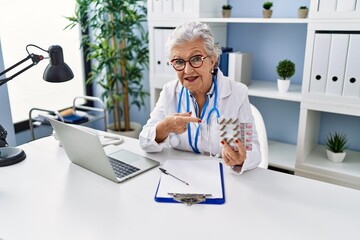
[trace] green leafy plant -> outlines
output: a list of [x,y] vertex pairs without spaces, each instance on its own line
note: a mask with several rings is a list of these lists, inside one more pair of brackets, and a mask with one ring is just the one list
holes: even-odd
[[308,7],[306,6],[300,6],[299,9],[308,9]]
[[276,68],[277,73],[280,78],[281,79],[286,80],[284,79],[288,79],[291,77],[295,74],[295,64],[291,61],[287,59],[280,61],[279,62]]
[[270,10],[273,5],[273,2],[269,1],[267,1],[263,3],[263,8],[267,10]]
[[224,6],[223,4],[222,9],[227,10],[231,10],[232,8],[233,7],[229,4],[225,5]]
[[340,153],[345,152],[343,151],[349,147],[349,146],[347,143],[348,140],[347,139],[346,135],[342,133],[335,132],[333,133],[329,133],[329,134],[326,139],[325,143],[327,147],[327,149],[335,153]]
[[[107,109],[111,112],[114,123],[114,130],[119,131],[126,131],[130,130],[130,104],[138,107],[139,109],[145,105],[145,97],[149,95],[143,88],[142,84],[144,69],[148,67],[149,62],[148,57],[148,34],[144,27],[147,20],[147,9],[146,0],[131,0],[127,1],[111,0],[76,0],[77,4],[75,11],[75,15],[67,18],[71,23],[66,28],[72,28],[77,25],[80,25],[83,33],[81,45],[85,50],[85,56],[91,63],[91,71],[87,79],[87,83],[97,82],[103,89],[102,96],[107,105]],[[122,121],[124,122],[124,127],[120,126]]]

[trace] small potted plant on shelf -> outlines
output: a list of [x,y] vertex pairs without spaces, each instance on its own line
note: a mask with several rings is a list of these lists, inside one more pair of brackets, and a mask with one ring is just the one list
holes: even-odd
[[229,4],[225,5],[223,5],[222,8],[222,16],[225,18],[229,18],[231,16],[231,12],[232,6]]
[[301,18],[307,18],[309,10],[307,6],[300,6],[298,10],[298,17]]
[[295,73],[295,64],[291,61],[287,59],[279,61],[279,62],[276,68],[277,73],[279,77],[278,81],[277,79],[277,84],[279,92],[283,93],[288,91],[290,84],[290,79]]
[[327,156],[329,160],[333,162],[338,163],[343,161],[346,155],[345,151],[348,147],[346,134],[335,132],[333,133],[329,133],[329,134],[326,139],[325,143],[327,147]]
[[263,3],[263,17],[266,18],[271,18],[273,10],[272,12],[272,10],[273,2],[269,1],[267,1]]

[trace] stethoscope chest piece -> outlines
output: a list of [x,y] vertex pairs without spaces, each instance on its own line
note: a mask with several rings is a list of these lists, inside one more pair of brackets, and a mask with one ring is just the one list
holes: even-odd
[[170,144],[172,147],[176,147],[179,146],[180,143],[179,136],[175,134],[174,133],[171,137],[170,135]]

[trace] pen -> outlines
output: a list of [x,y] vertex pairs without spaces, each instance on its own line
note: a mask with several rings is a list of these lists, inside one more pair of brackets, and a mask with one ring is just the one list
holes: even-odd
[[169,173],[164,169],[163,168],[159,168],[163,173],[172,177],[186,184],[186,185],[190,185],[188,183],[183,180],[182,180],[175,176]]

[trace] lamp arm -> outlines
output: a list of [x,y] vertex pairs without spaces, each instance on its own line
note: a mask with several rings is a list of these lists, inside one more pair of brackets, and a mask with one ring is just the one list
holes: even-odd
[[33,54],[30,54],[26,57],[17,63],[0,73],[0,76],[13,69],[29,59],[33,60],[32,61],[32,64],[29,65],[11,76],[7,78],[3,79],[0,80],[0,86],[6,83],[22,73],[34,66],[38,64],[38,62],[39,62],[45,58],[41,55],[37,55],[32,53]]

